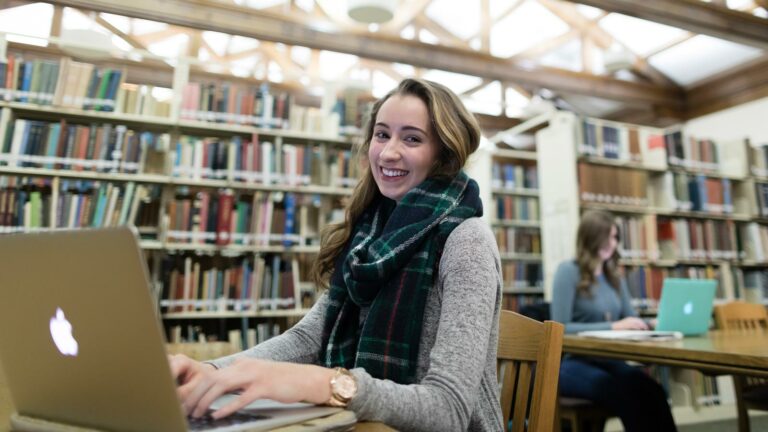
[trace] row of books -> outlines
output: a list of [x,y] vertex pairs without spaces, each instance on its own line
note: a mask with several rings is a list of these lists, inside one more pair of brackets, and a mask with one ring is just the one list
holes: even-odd
[[537,254],[541,254],[541,242],[540,233],[539,229],[507,227],[496,227],[493,229],[500,253],[507,253],[511,252],[516,253]]
[[704,220],[658,217],[657,222],[658,241],[661,258],[666,259],[701,260],[738,259],[740,254],[737,242],[735,223],[731,220]]
[[160,305],[165,312],[202,311],[243,311],[272,310],[294,308],[297,304],[297,298],[299,281],[298,264],[297,260],[275,254],[261,256],[238,258],[230,258],[187,255],[169,255],[164,258],[162,270],[162,291]]
[[581,129],[580,133],[581,139],[578,148],[579,154],[626,161],[643,162],[643,152],[663,150],[663,136],[661,131],[648,128],[642,128],[630,125],[623,125],[611,122],[606,122],[596,119],[584,119],[580,125]]
[[505,195],[505,196],[500,195],[495,197],[495,201],[496,209],[495,213],[498,220],[539,221],[539,204],[538,199],[534,197],[512,196]]
[[494,161],[492,167],[492,185],[494,188],[511,190],[520,189],[539,189],[538,179],[537,168],[535,164],[521,165],[523,164],[503,163],[498,161]]
[[[273,322],[258,322],[252,327],[245,327],[241,329],[233,329],[227,331],[225,337],[219,336],[219,332],[208,329],[199,324],[173,325],[169,327],[168,338],[169,343],[176,344],[206,344],[212,342],[226,342],[230,344],[229,352],[238,352],[254,346],[282,333],[280,324]],[[209,358],[209,356],[204,356],[200,358]]]
[[750,166],[752,174],[764,177],[768,177],[768,144],[764,144],[759,146],[749,148]]
[[168,239],[175,242],[186,243],[226,245],[230,244],[263,246],[276,244],[286,246],[316,244],[318,227],[319,197],[310,195],[289,193],[257,191],[250,195],[244,193],[236,194],[230,190],[224,190],[217,192],[204,190],[191,193],[178,193],[168,206],[169,229],[167,235]]
[[66,56],[59,61],[41,60],[24,61],[21,56],[9,56],[7,62],[0,62],[0,95],[4,100],[101,111],[114,111],[118,89],[125,76],[123,70],[108,68],[100,68],[88,63],[75,62]]
[[502,278],[505,287],[521,289],[542,288],[543,272],[542,264],[538,262],[526,262],[504,261],[502,264]]
[[183,88],[181,110],[181,119],[222,123],[254,125],[265,128],[283,128],[287,122],[292,102],[292,96],[284,92],[273,94],[266,82],[259,86],[231,84],[226,82],[220,83],[204,83],[190,82]]
[[648,205],[647,193],[648,175],[646,171],[609,166],[591,164],[584,162],[578,162],[579,192],[582,201],[599,203],[638,206],[644,206]]
[[503,295],[502,302],[501,306],[503,310],[519,311],[521,307],[528,305],[540,303],[544,301],[542,297],[538,295],[532,295],[519,294],[515,295]]
[[[167,148],[170,141],[170,135],[128,129],[125,125],[114,125],[110,123],[85,125],[69,124],[65,119],[55,122],[18,119],[8,126],[0,155],[0,162],[11,167],[26,167],[121,173],[143,173],[148,152]],[[9,111],[3,110],[3,116]]]
[[754,222],[739,225],[739,233],[746,259],[761,262],[768,261],[768,226],[759,224]]
[[[717,267],[710,265],[705,266],[680,266],[673,268],[665,268],[642,266],[627,268],[623,277],[627,285],[630,295],[635,301],[634,303],[641,309],[647,308],[654,309],[657,307],[662,294],[663,282],[665,278],[712,279],[720,279],[721,273]],[[725,298],[725,294],[722,291],[718,293],[718,298]],[[718,283],[718,289],[723,290],[724,284]]]
[[656,220],[655,215],[646,215],[644,216],[616,216],[616,223],[618,227],[619,235],[618,251],[622,258],[635,259],[654,259],[658,258],[656,231]]
[[365,96],[362,92],[349,88],[327,110],[297,105],[290,94],[283,92],[274,92],[265,82],[258,86],[250,85],[241,85],[224,82],[207,83],[191,82],[184,87],[182,95],[181,116],[182,120],[190,120],[234,124],[249,125],[265,128],[288,129],[301,131],[321,133],[325,135],[337,135],[342,132],[358,133],[370,108],[370,103],[360,100]]
[[169,100],[162,100],[154,95],[155,89],[170,91],[170,89],[166,89],[149,85],[140,85],[128,83],[122,83],[119,87],[115,102],[115,112],[119,114],[130,114],[144,116],[148,116],[169,118],[171,115],[171,105]]
[[330,149],[324,146],[284,144],[279,140],[275,143],[259,141],[258,135],[254,134],[249,140],[238,136],[228,139],[181,136],[177,142],[172,156],[173,162],[171,174],[176,177],[198,179],[228,179],[250,183],[279,184],[294,186],[311,184],[344,187],[355,186],[360,164],[355,163],[352,150]]
[[757,211],[758,215],[765,218],[768,218],[768,183],[755,183],[755,191]]
[[658,207],[686,211],[699,211],[720,214],[734,213],[733,198],[733,187],[730,179],[708,177],[702,174],[671,173],[667,172],[662,175],[651,179],[651,192],[653,204]]
[[12,231],[62,228],[107,227],[131,224],[141,227],[157,227],[160,202],[160,193],[157,187],[132,183],[120,184],[101,182],[40,179],[29,179],[22,177],[0,177],[0,231]]
[[715,171],[720,169],[720,162],[719,147],[714,141],[707,139],[698,139],[691,136],[685,137],[681,131],[675,131],[665,134],[664,139],[667,155],[669,165],[694,169],[711,170]]

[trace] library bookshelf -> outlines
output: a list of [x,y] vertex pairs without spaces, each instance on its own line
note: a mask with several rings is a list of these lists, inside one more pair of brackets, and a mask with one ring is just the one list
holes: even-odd
[[491,212],[490,223],[499,247],[502,267],[503,293],[503,308],[518,311],[522,306],[543,301],[543,294],[541,266],[542,260],[540,230],[538,178],[535,147],[525,150],[512,149],[498,142],[491,152]]
[[[547,119],[546,126],[535,131],[540,191],[541,225],[545,296],[551,296],[552,279],[559,262],[574,258],[577,227],[582,213],[594,209],[609,211],[615,216],[620,229],[619,249],[623,273],[635,306],[645,315],[655,315],[664,277],[709,278],[718,280],[717,302],[740,300],[763,303],[768,282],[765,271],[768,228],[764,215],[766,155],[765,147],[755,147],[744,141],[718,142],[686,136],[680,127],[662,129],[582,117],[566,112],[556,112]],[[699,372],[658,369],[654,374],[669,389],[676,404],[696,407],[733,402],[732,388],[727,380],[703,376]]]
[[138,228],[151,275],[151,288],[172,342],[235,338],[239,346],[248,347],[285,329],[306,313],[316,298],[315,288],[308,280],[309,266],[319,250],[319,232],[325,225],[343,218],[343,203],[351,193],[359,173],[352,144],[359,136],[359,122],[367,103],[364,95],[344,93],[327,111],[298,105],[291,95],[255,81],[204,80],[181,62],[175,71],[169,102],[155,98],[152,86],[132,82],[125,70],[61,59],[24,58],[11,52],[6,60],[0,59],[0,233],[133,224]]

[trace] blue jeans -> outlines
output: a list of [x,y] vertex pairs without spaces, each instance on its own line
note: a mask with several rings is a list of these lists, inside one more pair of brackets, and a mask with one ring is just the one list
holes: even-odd
[[620,418],[626,432],[658,432],[677,431],[663,388],[652,378],[639,368],[631,366],[622,361],[572,356],[568,356],[562,362],[560,370],[559,387],[560,395],[590,400],[614,414]]

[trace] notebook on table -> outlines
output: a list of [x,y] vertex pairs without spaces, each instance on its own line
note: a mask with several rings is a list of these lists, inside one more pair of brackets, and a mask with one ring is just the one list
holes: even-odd
[[[69,425],[98,430],[133,431],[183,431],[191,430],[177,397],[165,350],[163,333],[151,295],[145,262],[134,230],[127,228],[112,228],[0,236],[0,363],[4,369],[8,388],[20,418],[37,419],[42,423]],[[192,429],[225,431],[270,429],[336,413],[338,408],[260,401],[239,412],[238,416]]]
[[717,281],[706,279],[684,279],[668,278],[664,280],[658,312],[656,329],[651,331],[634,331],[630,330],[622,331],[587,331],[578,333],[582,336],[605,339],[643,341],[655,341],[679,339],[685,336],[697,335],[707,332],[710,324]]

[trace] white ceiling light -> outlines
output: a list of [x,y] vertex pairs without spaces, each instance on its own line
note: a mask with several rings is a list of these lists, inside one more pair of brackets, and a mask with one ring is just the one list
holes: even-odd
[[607,72],[612,73],[622,70],[627,70],[631,69],[634,63],[634,56],[628,50],[621,48],[618,49],[612,48],[605,51],[603,55],[603,64],[604,68]]
[[392,19],[399,0],[348,0],[347,6],[347,10],[349,17],[356,21],[369,24],[371,23],[380,24],[388,21]]

